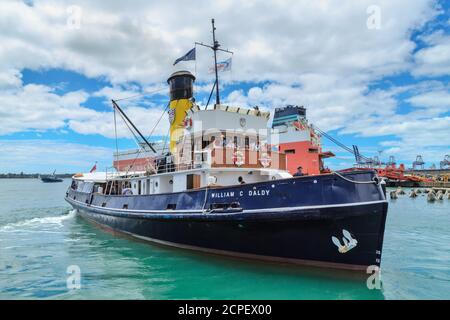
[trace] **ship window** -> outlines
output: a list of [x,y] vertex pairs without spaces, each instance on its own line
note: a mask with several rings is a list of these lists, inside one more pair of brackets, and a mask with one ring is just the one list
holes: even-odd
[[103,202],[101,206],[104,207],[106,206],[106,202]]
[[123,209],[128,209],[128,204],[124,204],[123,207]]
[[167,205],[167,210],[175,210],[176,208],[176,204],[173,204],[171,203]]
[[295,149],[287,149],[289,150],[285,150],[285,154],[295,154]]

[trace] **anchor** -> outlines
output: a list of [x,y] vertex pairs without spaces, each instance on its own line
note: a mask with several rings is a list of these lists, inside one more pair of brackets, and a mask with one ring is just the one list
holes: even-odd
[[344,237],[342,239],[344,243],[344,245],[342,245],[340,241],[337,237],[333,236],[332,237],[332,242],[338,247],[338,251],[341,253],[345,253],[357,246],[357,240],[353,238],[352,237],[349,231],[343,229],[343,233]]

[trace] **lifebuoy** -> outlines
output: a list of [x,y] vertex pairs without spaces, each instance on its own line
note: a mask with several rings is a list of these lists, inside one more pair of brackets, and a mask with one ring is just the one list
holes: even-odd
[[298,121],[294,121],[293,123],[294,127],[298,130],[304,130],[306,129],[304,125]]
[[233,153],[233,157],[232,159],[234,164],[239,167],[243,165],[245,161],[244,160],[244,154],[240,151],[236,151]]
[[261,159],[260,157],[259,161],[264,168],[266,168],[270,166],[271,164],[271,159],[269,155],[265,152],[263,154],[262,152]]
[[184,125],[185,129],[188,129],[189,130],[192,126],[193,125],[192,118],[188,117],[184,120]]

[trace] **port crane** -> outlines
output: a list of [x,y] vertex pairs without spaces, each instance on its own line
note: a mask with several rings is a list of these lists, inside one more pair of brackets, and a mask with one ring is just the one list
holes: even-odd
[[425,161],[424,163],[422,156],[423,155],[417,155],[416,159],[413,163],[413,168],[411,169],[416,170],[418,167],[421,170],[425,169],[424,168]]
[[450,155],[448,154],[446,155],[445,156],[443,161],[440,161],[440,169],[450,169]]
[[392,154],[390,157],[389,155],[389,159],[387,163],[385,164],[388,166],[394,166],[395,168],[396,162],[395,158]]
[[364,167],[366,166],[370,168],[373,167],[375,161],[371,158],[368,158],[361,155],[359,151],[358,146],[354,145],[353,146],[353,152],[357,166]]

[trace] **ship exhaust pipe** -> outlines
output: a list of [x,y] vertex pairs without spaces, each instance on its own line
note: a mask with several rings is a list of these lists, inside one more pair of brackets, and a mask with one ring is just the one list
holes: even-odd
[[193,105],[193,85],[196,77],[188,71],[177,71],[170,76],[167,81],[170,87],[170,103],[169,108],[170,134],[170,151],[172,154],[176,154],[176,142],[180,139],[183,134],[183,125],[187,112]]

